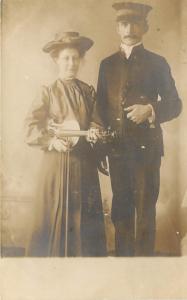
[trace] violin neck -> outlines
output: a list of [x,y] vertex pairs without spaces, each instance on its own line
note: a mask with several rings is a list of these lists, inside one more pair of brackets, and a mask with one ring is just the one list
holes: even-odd
[[88,130],[64,130],[60,133],[60,137],[76,137],[87,136],[88,134]]

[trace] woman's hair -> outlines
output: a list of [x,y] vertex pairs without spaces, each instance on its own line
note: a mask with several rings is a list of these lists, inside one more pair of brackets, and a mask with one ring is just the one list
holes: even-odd
[[71,46],[60,46],[51,51],[50,54],[53,59],[57,59],[59,55],[59,53],[63,50],[67,48],[74,49],[76,49],[79,53],[80,57],[83,58],[85,54],[85,49],[84,51],[81,47],[75,46],[69,45]]

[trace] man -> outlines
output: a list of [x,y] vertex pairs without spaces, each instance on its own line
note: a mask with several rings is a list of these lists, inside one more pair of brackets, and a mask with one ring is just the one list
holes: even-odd
[[[112,210],[112,218],[115,228],[115,244],[117,256],[152,256],[154,252],[156,204],[159,192],[159,178],[161,158],[163,154],[163,143],[160,123],[169,121],[179,115],[182,107],[169,66],[164,58],[145,49],[142,43],[143,35],[148,31],[147,17],[152,7],[139,3],[123,2],[112,5],[117,14],[117,30],[121,40],[120,50],[101,62],[98,81],[97,98],[97,114],[99,113],[106,128],[110,127],[117,132],[117,138],[108,147],[108,155],[113,195]],[[137,215],[135,227],[135,209]]]

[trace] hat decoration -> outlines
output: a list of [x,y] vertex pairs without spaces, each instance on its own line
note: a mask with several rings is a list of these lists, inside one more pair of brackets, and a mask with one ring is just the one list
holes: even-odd
[[77,47],[83,51],[85,51],[85,52],[91,48],[94,42],[90,39],[86,37],[82,36],[77,32],[64,32],[61,34],[56,34],[55,39],[49,42],[43,47],[43,51],[49,53],[53,51],[58,48],[66,46],[69,47]]

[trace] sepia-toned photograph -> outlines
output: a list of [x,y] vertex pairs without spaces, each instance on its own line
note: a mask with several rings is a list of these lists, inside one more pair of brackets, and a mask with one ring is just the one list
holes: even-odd
[[[20,261],[21,258],[47,262],[47,258],[67,263],[73,258],[76,263],[81,258],[82,263],[88,259],[91,264],[99,257],[99,262],[134,263],[141,258],[155,262],[159,259],[181,259],[187,255],[187,144],[186,122],[187,110],[185,101],[187,96],[186,81],[187,51],[186,0],[138,0],[134,1],[96,0],[5,0],[1,2],[1,59],[2,65],[1,82],[2,91],[1,108],[1,220],[0,232],[1,238],[1,260]],[[83,298],[58,298],[63,300],[76,299],[121,300],[122,298],[105,298],[105,294]],[[132,299],[141,299],[142,295],[131,293]],[[170,291],[167,300],[177,296]]]

